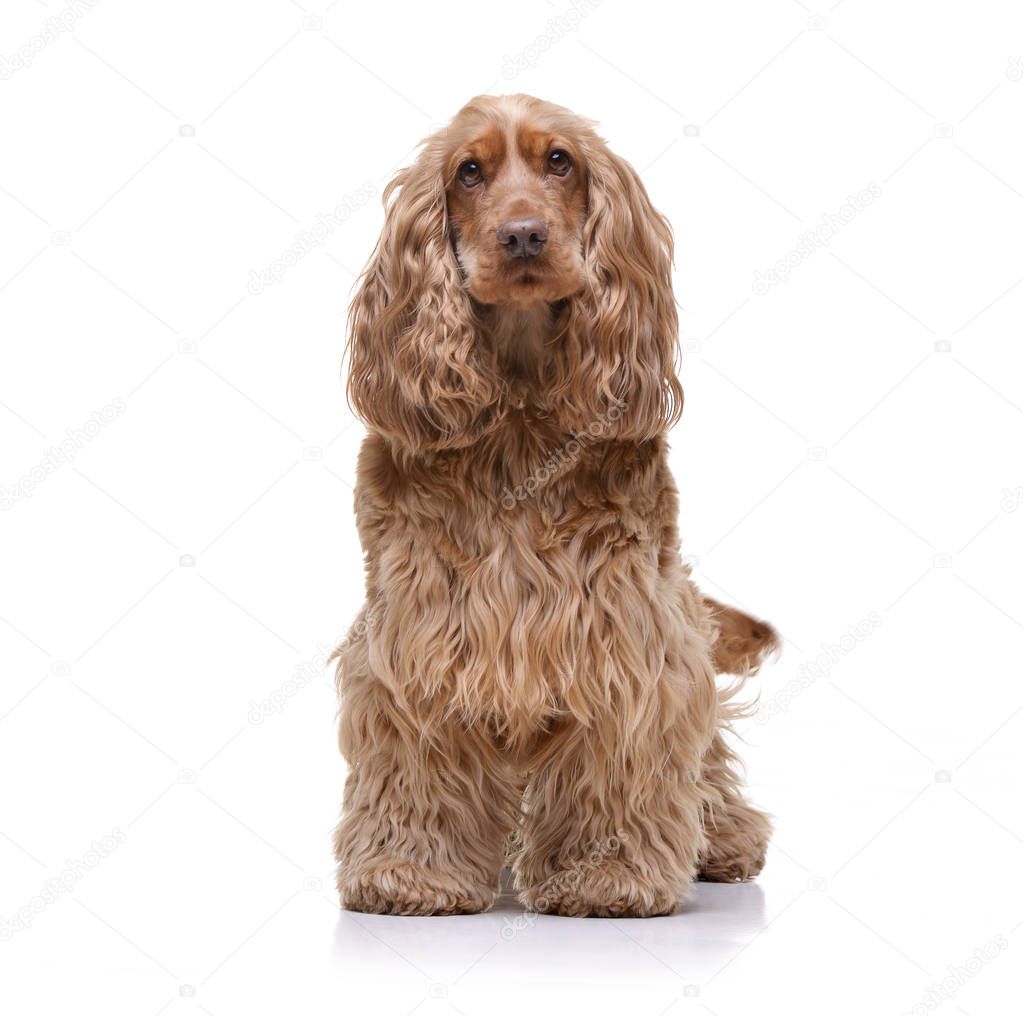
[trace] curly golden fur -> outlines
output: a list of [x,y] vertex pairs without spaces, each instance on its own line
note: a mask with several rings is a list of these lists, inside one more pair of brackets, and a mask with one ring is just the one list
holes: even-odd
[[349,399],[369,428],[359,459],[355,512],[366,559],[366,606],[339,652],[340,745],[350,767],[336,845],[341,902],[351,909],[398,914],[448,914],[485,911],[495,899],[502,864],[510,862],[525,906],[563,915],[645,916],[672,912],[694,879],[743,880],[760,871],[769,832],[768,819],[743,800],[736,758],[723,735],[736,712],[731,689],[717,689],[714,671],[749,673],[778,642],[769,626],[702,597],[680,559],[676,490],[667,465],[666,431],[681,413],[682,391],[675,372],[677,321],[671,282],[672,239],[669,224],[651,205],[637,172],[607,149],[588,122],[561,108],[523,95],[473,99],[387,187],[384,232],[357,288],[350,316]]

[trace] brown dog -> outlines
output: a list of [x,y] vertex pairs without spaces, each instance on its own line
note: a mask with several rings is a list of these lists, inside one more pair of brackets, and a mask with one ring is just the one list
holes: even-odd
[[394,915],[480,912],[492,905],[509,843],[520,897],[529,908],[569,915],[642,916],[672,912],[696,876],[724,881],[752,877],[762,866],[770,825],[741,795],[735,759],[722,734],[735,712],[714,671],[750,672],[777,642],[770,627],[701,597],[680,559],[676,491],[667,466],[666,431],[681,413],[682,391],[675,373],[677,322],[671,283],[671,234],[632,167],[610,152],[586,120],[526,95],[472,100],[387,187],[388,214],[381,239],[358,287],[351,313],[349,395],[370,430],[359,459],[356,509],[366,561],[367,605],[340,652],[341,746],[350,768],[336,844],[339,889],[345,907]]

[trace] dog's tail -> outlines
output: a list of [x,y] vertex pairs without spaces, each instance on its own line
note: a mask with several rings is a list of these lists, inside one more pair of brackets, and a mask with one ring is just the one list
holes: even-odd
[[755,618],[733,607],[725,605],[705,595],[704,602],[717,629],[717,634],[712,647],[715,670],[719,673],[738,675],[745,677],[755,674],[767,659],[780,650],[781,640],[776,630],[766,622]]

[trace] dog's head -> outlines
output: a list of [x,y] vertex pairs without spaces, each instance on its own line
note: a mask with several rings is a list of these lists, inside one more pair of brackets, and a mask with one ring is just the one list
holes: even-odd
[[638,175],[625,161],[612,154],[587,121],[558,106],[523,95],[475,98],[426,143],[414,164],[398,173],[385,191],[386,221],[379,243],[359,283],[351,309],[349,395],[354,406],[372,428],[415,451],[471,446],[501,417],[508,388],[504,356],[496,318],[549,306],[551,328],[531,371],[536,406],[569,434],[599,424],[616,437],[642,439],[660,432],[679,416],[682,394],[675,373],[677,322],[670,277],[672,238],[667,221],[653,209]]

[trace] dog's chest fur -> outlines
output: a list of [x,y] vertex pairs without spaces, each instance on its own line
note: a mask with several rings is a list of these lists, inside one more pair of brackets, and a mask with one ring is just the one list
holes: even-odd
[[400,697],[415,688],[415,698],[470,722],[483,722],[508,739],[520,740],[541,730],[566,711],[584,717],[594,701],[594,690],[612,677],[604,673],[613,640],[622,638],[616,607],[621,589],[645,589],[655,601],[665,517],[673,513],[674,493],[667,478],[662,441],[637,444],[555,434],[523,409],[513,409],[489,437],[471,449],[448,451],[420,459],[400,459],[380,437],[368,437],[360,459],[357,513],[367,557],[370,622],[367,635],[375,668]]

